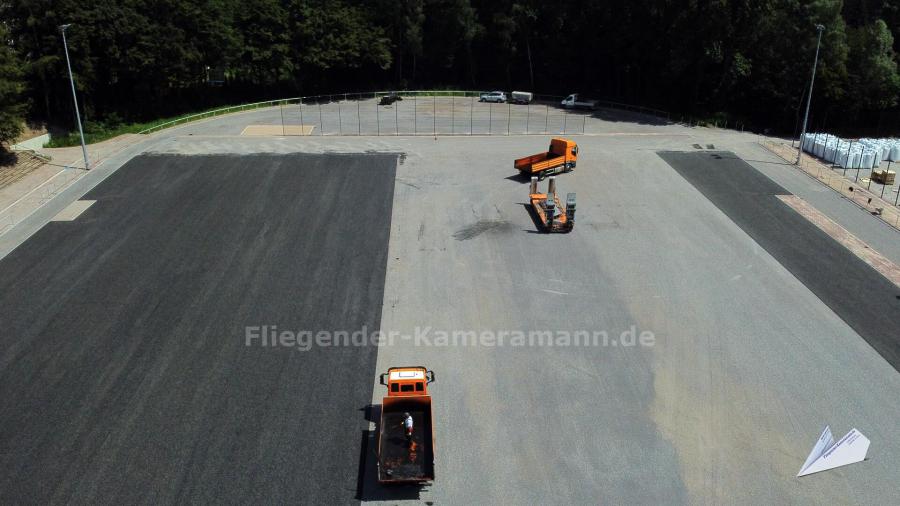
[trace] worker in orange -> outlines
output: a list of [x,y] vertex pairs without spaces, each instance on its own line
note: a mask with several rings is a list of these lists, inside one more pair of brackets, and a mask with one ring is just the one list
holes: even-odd
[[414,424],[413,419],[409,413],[405,411],[403,419],[401,423],[405,430],[405,434],[408,442],[412,442]]

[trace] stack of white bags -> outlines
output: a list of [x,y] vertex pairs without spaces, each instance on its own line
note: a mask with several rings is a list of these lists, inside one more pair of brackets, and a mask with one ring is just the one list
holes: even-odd
[[877,139],[863,138],[856,140],[848,140],[824,133],[809,133],[804,135],[801,144],[803,150],[817,157],[842,168],[855,169],[868,169],[879,167],[883,161],[900,161],[900,139],[890,138]]

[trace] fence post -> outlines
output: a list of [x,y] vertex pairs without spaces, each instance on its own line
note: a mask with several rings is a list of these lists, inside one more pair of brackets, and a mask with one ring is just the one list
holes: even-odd
[[399,130],[398,115],[399,105],[400,101],[399,100],[393,103],[395,112],[395,135],[399,135]]
[[318,106],[320,121],[320,136],[324,136],[324,132],[323,119],[322,113],[321,96],[319,96],[317,102],[318,102]]
[[343,136],[342,123],[342,113],[341,100],[338,100],[339,124],[339,135]]
[[470,103],[470,128],[469,135],[473,135],[473,118],[474,98],[474,94],[471,98]]
[[584,115],[583,117],[583,121],[582,134],[586,133],[585,132],[586,126],[586,119],[587,115]]
[[528,135],[529,131],[530,113],[530,102],[531,104],[530,100],[527,104],[526,123],[526,130],[525,134]]
[[900,200],[900,188],[898,188],[897,195],[895,198],[895,202],[894,205],[897,206],[898,204],[898,200]]
[[455,95],[451,95],[451,135],[455,135]]
[[[881,196],[883,199],[884,192],[884,188],[885,188],[887,179],[885,179],[889,176],[886,175],[889,174],[890,170],[891,161],[889,159],[888,163],[887,174],[886,172],[885,177],[883,180],[884,182],[882,185],[882,191]],[[900,193],[897,194],[900,195]]]
[[282,130],[282,136],[285,136],[285,126],[284,121],[283,106],[283,102],[280,102],[279,105],[281,118]]
[[508,107],[507,114],[508,123],[507,126],[507,136],[511,135],[510,134],[511,111],[511,103],[507,102]]
[[489,102],[489,135],[492,135],[492,112],[493,102]]
[[564,115],[563,125],[563,129],[562,134],[564,135],[566,134],[567,124],[568,117],[569,113],[568,109],[566,109]]
[[546,134],[548,130],[549,112],[549,105],[545,103],[545,127],[543,133]]
[[360,104],[361,94],[357,96],[357,109],[358,129],[358,136],[361,135],[361,125],[360,108]]
[[376,135],[380,137],[380,107],[378,99],[377,92],[373,92],[373,97],[374,103],[376,110]]
[[302,103],[303,97],[300,97],[299,101],[299,105],[300,127],[300,131],[299,135],[303,136],[304,132],[303,118],[302,109]]
[[[841,175],[845,176],[846,174],[847,166],[852,153],[851,153],[853,141],[851,138],[850,143],[848,149],[848,154],[845,160],[845,163],[843,169],[843,174]],[[827,143],[827,139],[826,137],[826,141]]]
[[436,135],[436,100],[437,96],[433,94],[432,96],[433,108],[433,135],[437,136]]
[[417,94],[414,94],[414,135],[417,135]]

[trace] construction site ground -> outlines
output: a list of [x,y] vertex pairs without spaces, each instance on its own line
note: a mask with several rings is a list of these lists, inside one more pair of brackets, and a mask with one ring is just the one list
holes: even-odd
[[[0,392],[8,406],[0,420],[0,501],[56,502],[123,501],[285,502],[422,501],[442,503],[796,503],[900,503],[896,470],[900,468],[898,342],[896,321],[900,288],[777,196],[799,198],[892,264],[900,264],[900,235],[883,221],[764,148],[756,135],[654,122],[585,117],[587,135],[571,136],[580,145],[578,169],[557,179],[558,192],[577,192],[576,226],[570,234],[539,234],[526,208],[529,184],[517,175],[511,161],[546,147],[551,135],[475,136],[240,136],[248,125],[273,125],[278,109],[222,117],[161,132],[122,147],[0,235],[0,317],[9,327],[0,340]],[[384,393],[376,374],[402,365],[426,365],[438,375],[433,386],[436,481],[425,488],[381,488],[374,473],[375,410]],[[799,479],[795,476],[825,424],[839,435],[855,427],[873,441],[868,460],[859,464]],[[301,330],[381,331],[393,336],[372,346],[247,346],[246,327],[260,325]],[[76,200],[96,200],[71,221],[49,222]],[[566,332],[605,336],[579,346],[559,336]],[[513,333],[553,340],[516,344]],[[444,334],[464,337],[455,343],[439,339]]]

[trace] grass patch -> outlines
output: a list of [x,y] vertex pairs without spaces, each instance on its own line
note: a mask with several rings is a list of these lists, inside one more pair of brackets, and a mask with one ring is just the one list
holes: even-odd
[[[278,105],[277,101],[255,104],[249,104],[233,106],[223,106],[212,109],[167,118],[163,118],[146,122],[123,123],[114,116],[106,120],[98,122],[86,121],[83,125],[86,144],[93,144],[125,134],[135,134],[158,127],[167,123],[173,123],[164,128],[219,115],[270,106]],[[50,141],[44,146],[50,148],[67,147],[80,145],[80,137],[78,132],[74,131],[61,135],[51,135]],[[286,100],[282,102],[286,105],[293,102]]]
[[[151,125],[148,123],[135,123],[115,126],[96,126],[89,128],[85,124],[85,142],[88,144],[93,144],[121,135],[131,133],[136,133]],[[78,132],[72,132],[62,135],[56,135],[52,134],[49,142],[43,147],[52,148],[56,148],[80,145],[80,137]]]

